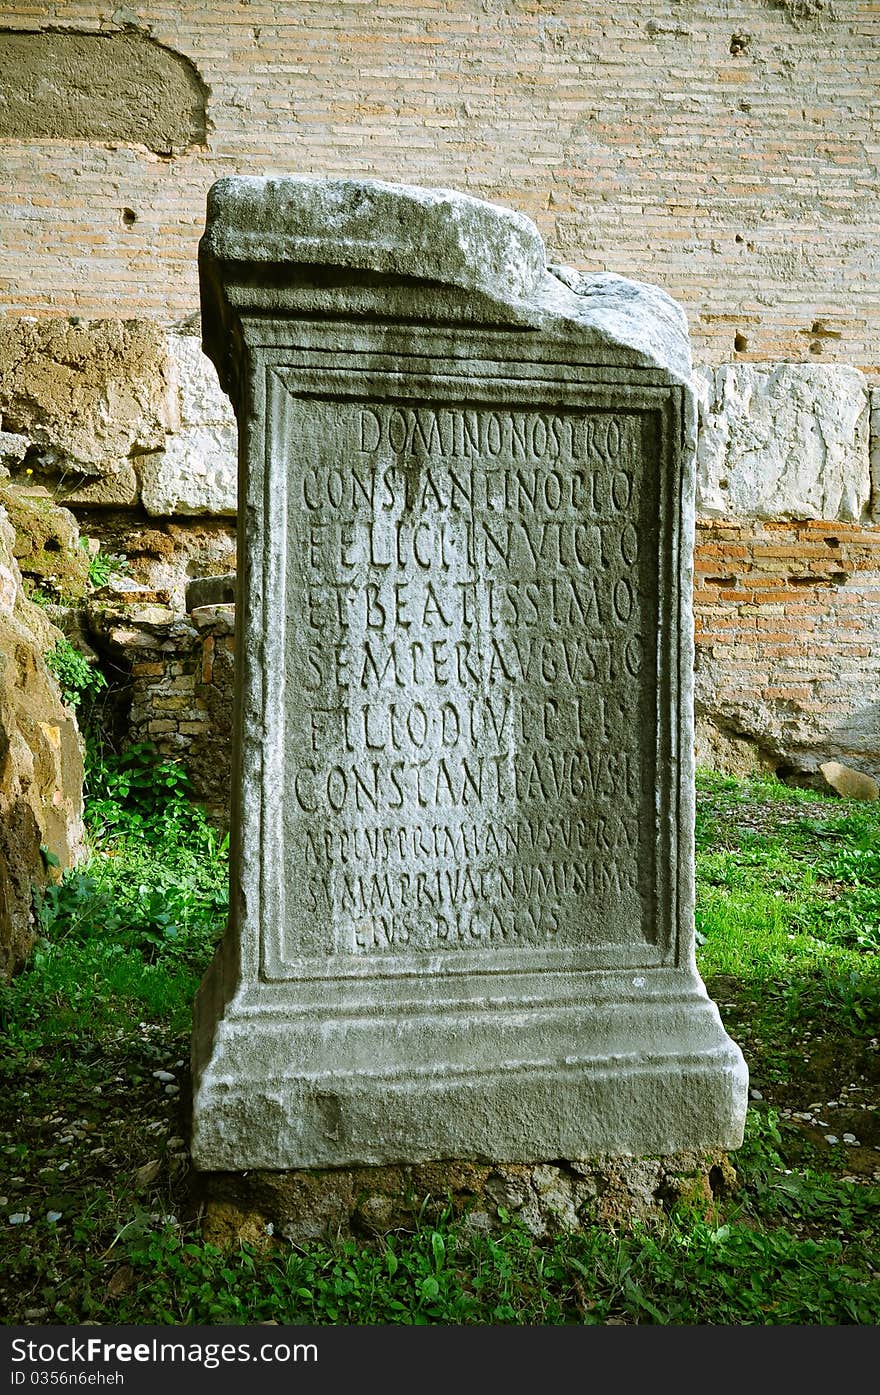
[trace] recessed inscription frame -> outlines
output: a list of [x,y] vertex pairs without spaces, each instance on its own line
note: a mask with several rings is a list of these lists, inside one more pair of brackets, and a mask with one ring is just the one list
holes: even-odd
[[[273,637],[273,652],[267,659],[259,722],[268,750],[285,751],[286,760],[273,762],[261,785],[262,829],[259,864],[260,904],[272,909],[261,917],[260,974],[265,981],[322,977],[402,976],[427,972],[513,974],[539,969],[579,970],[644,967],[675,963],[680,953],[680,926],[674,873],[681,823],[670,816],[678,794],[674,788],[664,790],[658,776],[659,762],[674,770],[670,760],[680,737],[666,716],[678,710],[674,699],[676,640],[673,628],[679,607],[672,580],[677,576],[675,522],[679,506],[671,465],[685,403],[667,388],[651,387],[638,380],[627,386],[625,406],[621,401],[621,383],[586,382],[574,388],[578,367],[568,367],[569,377],[556,382],[528,377],[529,364],[508,365],[505,379],[475,382],[435,366],[430,379],[416,371],[387,374],[367,369],[329,369],[277,358],[264,364],[267,426],[262,455],[249,469],[248,513],[263,519],[262,576],[251,573],[248,594],[261,593],[260,612],[286,618]],[[500,931],[490,937],[491,967],[483,951],[441,946],[433,956],[424,946],[416,953],[346,954],[333,945],[304,957],[285,950],[285,929],[299,892],[295,880],[291,885],[285,869],[301,860],[292,853],[285,810],[301,775],[284,736],[290,712],[301,710],[298,696],[287,689],[287,611],[301,611],[300,598],[286,598],[291,549],[298,542],[288,540],[288,494],[302,486],[303,471],[311,479],[313,494],[319,488],[315,462],[303,457],[309,414],[321,419],[314,455],[320,458],[323,438],[346,411],[361,415],[362,444],[372,445],[382,411],[401,439],[387,444],[399,446],[398,457],[418,471],[413,455],[427,456],[426,444],[440,445],[443,428],[451,451],[473,447],[455,427],[475,429],[481,412],[499,436],[499,422],[520,416],[519,449],[528,457],[528,442],[522,445],[530,424],[539,455],[550,456],[551,469],[544,471],[543,482],[557,508],[552,524],[544,527],[544,551],[557,539],[557,559],[562,527],[558,522],[560,489],[572,488],[572,479],[563,480],[562,441],[549,442],[548,432],[571,435],[576,429],[611,423],[613,434],[623,419],[636,429],[639,454],[647,447],[651,457],[642,469],[641,529],[651,550],[641,562],[641,588],[656,608],[647,618],[650,642],[642,659],[641,690],[651,709],[640,714],[654,730],[654,742],[642,756],[640,830],[636,872],[645,880],[642,864],[647,860],[652,870],[648,885],[642,887],[643,927],[635,943],[593,936],[592,943],[566,946],[522,943],[508,949]],[[351,461],[348,451],[331,450],[336,495],[343,491]],[[611,605],[597,602],[594,576],[588,598],[600,625]],[[581,460],[576,483],[582,494],[597,485],[584,476],[591,462]],[[359,503],[363,498],[364,467],[353,475]],[[583,884],[585,874],[561,862],[558,867]],[[317,793],[306,799],[300,822],[306,823]],[[408,425],[415,438],[408,456],[402,435]],[[447,794],[453,794],[445,762],[440,760]],[[385,455],[386,496],[394,489]],[[346,794],[337,765],[337,798]],[[523,501],[523,479],[519,471],[517,501]],[[555,777],[565,765],[560,757],[550,772]],[[497,555],[497,535],[490,532],[492,556]],[[484,862],[491,860],[492,838],[484,849]],[[443,502],[435,486],[431,499],[440,507]],[[549,704],[558,705],[551,682]],[[572,780],[575,808],[580,789]],[[532,784],[536,786],[542,775],[532,770]],[[584,618],[584,599],[574,619]],[[579,525],[584,536],[595,524]],[[320,517],[317,497],[309,500]],[[624,674],[626,683],[636,682],[635,675]],[[626,581],[616,583],[625,597]],[[535,486],[534,470],[525,480]],[[501,491],[511,476],[495,485]],[[398,807],[402,798],[390,788]],[[592,855],[598,860],[603,850],[595,849]],[[361,785],[357,795],[371,793]],[[447,703],[443,713],[455,710]]]
[[[739,1066],[695,968],[693,953],[692,804],[690,570],[693,480],[676,467],[693,432],[693,402],[686,388],[655,375],[586,362],[481,361],[479,378],[467,360],[449,358],[426,375],[423,360],[362,354],[325,356],[251,343],[249,380],[251,401],[242,436],[242,578],[238,621],[245,662],[238,706],[238,760],[260,776],[237,784],[231,923],[226,968],[205,980],[203,1021],[226,1014],[212,1065],[220,1090],[213,1128],[205,1081],[196,1157],[226,1160],[223,1119],[251,1120],[235,1130],[239,1155],[246,1135],[248,1166],[289,1167],[388,1161],[404,1156],[492,1156],[514,1161],[542,1155],[579,1156],[633,1146],[658,1153],[676,1148],[682,1138],[729,1138],[730,1101]],[[301,608],[289,594],[291,489],[310,459],[293,450],[295,414],[350,406],[375,411],[379,405],[401,411],[512,410],[589,419],[628,416],[647,437],[656,521],[649,561],[656,592],[654,643],[644,652],[644,690],[653,694],[646,758],[651,813],[645,819],[651,860],[650,927],[636,942],[493,948],[492,956],[464,949],[396,954],[291,953],[285,929],[300,879],[284,870],[297,862],[286,838],[285,811],[296,770],[289,757],[284,718],[291,706],[287,634],[290,614]],[[408,1098],[412,1090],[427,1091],[435,1107],[427,1129]]]

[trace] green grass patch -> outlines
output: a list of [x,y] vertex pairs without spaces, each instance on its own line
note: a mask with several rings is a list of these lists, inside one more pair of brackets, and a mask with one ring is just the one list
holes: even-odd
[[376,1324],[873,1324],[880,1322],[880,1097],[877,897],[880,893],[880,810],[770,784],[700,774],[697,791],[697,919],[699,968],[764,1097],[750,1105],[744,1146],[734,1156],[738,1185],[706,1204],[676,1205],[653,1222],[624,1228],[585,1221],[583,1232],[536,1238],[504,1212],[494,1235],[472,1227],[441,1198],[415,1199],[411,1228],[370,1239],[292,1245],[277,1235],[221,1247],[202,1240],[193,1203],[185,1146],[188,1037],[193,994],[224,925],[228,847],[189,800],[182,768],[137,747],[121,758],[90,754],[88,785],[89,858],[44,895],[39,907],[41,937],[28,969],[0,993],[3,1046],[0,1099],[0,1306],[14,1322]]
[[[180,764],[157,758],[151,746],[140,745],[115,758],[88,750],[86,819],[90,846],[88,857],[38,897],[37,913],[42,934],[27,971],[0,1001],[11,1027],[40,1021],[40,1031],[60,1039],[69,1034],[113,1027],[136,1013],[180,1031],[188,1029],[195,990],[224,927],[228,908],[228,842],[208,823],[202,810],[188,801],[189,781]],[[51,1012],[43,1022],[45,1003],[51,1004]]]

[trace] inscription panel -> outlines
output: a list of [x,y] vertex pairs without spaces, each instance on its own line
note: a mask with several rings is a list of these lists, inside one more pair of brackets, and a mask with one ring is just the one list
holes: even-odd
[[422,407],[399,401],[290,395],[285,402],[283,440],[275,444],[285,479],[285,785],[280,804],[286,881],[281,944],[281,961],[505,950],[648,944],[655,938],[659,443],[655,414],[451,402]]

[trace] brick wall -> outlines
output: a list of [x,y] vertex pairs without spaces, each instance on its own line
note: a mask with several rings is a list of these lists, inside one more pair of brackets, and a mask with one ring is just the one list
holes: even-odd
[[875,0],[638,0],[616,5],[600,0],[412,0],[408,2],[227,0],[113,5],[77,0],[8,0],[0,24],[17,31],[49,27],[107,34],[127,23],[192,62],[207,90],[207,143],[166,153],[127,142],[131,123],[119,119],[119,139],[0,141],[2,182],[0,308],[36,314],[145,315],[171,322],[197,308],[196,251],[208,185],[220,174],[310,172],[450,185],[520,208],[538,223],[552,257],[587,269],[606,268],[660,284],[688,308],[697,361],[801,359],[849,363],[880,379],[880,99],[880,7]]
[[183,760],[197,796],[218,823],[227,821],[231,775],[232,715],[234,668],[234,607],[223,605],[201,606],[186,614],[170,605],[168,593],[145,590],[114,595],[111,588],[90,604],[85,618],[90,640],[113,662],[115,688],[126,687],[125,742],[152,744],[162,755]]
[[880,529],[841,521],[739,521],[724,519],[698,522],[695,555],[696,700],[699,759],[707,764],[744,770],[764,768],[802,773],[813,772],[820,761],[835,758],[880,777]]
[[[118,92],[110,68],[64,78],[85,137],[65,129],[64,102],[57,103],[55,134],[22,139],[28,119],[39,125],[39,48],[28,48],[33,92],[21,94],[14,63],[0,71],[0,119],[14,96],[23,129],[0,123],[0,333],[12,334],[14,316],[141,317],[171,325],[193,314],[198,304],[196,252],[209,184],[222,173],[326,173],[450,185],[521,209],[539,225],[551,258],[589,270],[608,269],[661,284],[688,310],[695,360],[702,365],[794,362],[862,368],[869,383],[880,383],[880,4],[878,0],[197,0],[124,9],[81,0],[8,2],[0,16],[0,47],[42,30],[125,37],[113,50],[131,65]],[[816,406],[800,440],[782,395],[742,395],[754,419],[730,416],[730,445],[702,466],[701,483],[717,517],[704,517],[697,534],[697,715],[701,758],[717,765],[809,767],[828,754],[880,775],[880,399],[875,392],[871,451],[861,427],[851,436],[862,467],[849,467],[846,509],[822,458],[844,385],[816,386]],[[167,632],[135,629],[131,736],[186,756],[215,808],[224,801],[212,772],[228,746],[231,634],[200,632],[179,608]],[[144,584],[173,586],[216,567],[197,538],[197,518],[152,523],[152,515],[200,514],[202,530],[235,506],[229,469],[221,482],[216,465],[231,427],[210,394],[187,407],[183,398],[199,376],[197,352],[179,363],[181,419],[159,451],[142,424],[132,430],[134,468],[153,536],[163,528],[174,557],[144,561]],[[144,523],[131,499],[130,525],[108,512],[101,482],[87,529],[127,554],[136,573]],[[141,121],[127,92],[170,81],[181,104],[168,135]],[[211,417],[211,469],[184,471],[177,457],[191,448],[183,437]],[[33,434],[68,471],[66,432],[43,402]],[[764,455],[746,489],[736,444],[762,433]],[[804,521],[787,474],[836,517]],[[763,500],[760,478],[781,470],[784,499]],[[171,469],[176,495],[162,476],[144,493],[145,470]]]

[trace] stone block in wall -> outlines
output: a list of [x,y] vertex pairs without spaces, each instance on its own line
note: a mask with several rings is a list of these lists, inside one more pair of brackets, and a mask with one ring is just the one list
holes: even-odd
[[132,504],[136,499],[135,461],[140,453],[162,447],[167,432],[177,427],[179,417],[167,333],[153,321],[123,320],[34,319],[9,317],[0,320],[0,416],[4,433],[26,439],[25,450],[15,462],[37,482],[48,485],[58,501],[97,504]]
[[235,428],[209,425],[187,428],[168,437],[163,451],[143,456],[140,464],[141,500],[147,513],[153,516],[233,516],[237,508],[237,444]]
[[199,577],[188,583],[185,593],[187,611],[191,613],[198,609],[219,605],[229,606],[235,604],[236,596],[236,572],[229,572],[218,576]]
[[201,339],[198,335],[173,333],[169,337],[168,344],[178,398],[180,428],[204,425],[208,423],[236,428],[235,418],[228,396],[221,390],[215,366],[202,350]]
[[694,383],[699,405],[697,464],[697,510],[702,517],[857,520],[864,515],[872,496],[869,457],[869,390],[862,372],[845,366],[784,363],[765,366],[741,363],[694,370]]
[[44,487],[19,487],[10,481],[0,486],[0,505],[4,509],[14,534],[10,546],[20,571],[30,584],[40,589],[43,593],[69,601],[81,597],[86,587],[89,570],[89,555],[80,545],[80,535],[76,520],[71,511],[57,505]]
[[155,516],[235,515],[237,504],[237,433],[235,419],[227,396],[221,391],[214,366],[203,353],[197,337],[172,334],[168,341],[177,401],[178,422],[175,430],[166,437],[162,450],[142,457],[139,466],[142,504],[148,513]]

